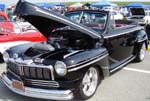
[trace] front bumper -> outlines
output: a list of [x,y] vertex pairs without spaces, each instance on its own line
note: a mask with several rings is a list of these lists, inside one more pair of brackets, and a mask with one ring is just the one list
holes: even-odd
[[12,91],[18,94],[30,97],[39,98],[47,99],[60,100],[69,100],[73,98],[73,94],[71,90],[50,90],[35,88],[28,87],[24,87],[24,91],[21,91],[17,89],[13,88],[12,83],[12,82],[7,76],[4,72],[2,75],[2,80],[7,87]]

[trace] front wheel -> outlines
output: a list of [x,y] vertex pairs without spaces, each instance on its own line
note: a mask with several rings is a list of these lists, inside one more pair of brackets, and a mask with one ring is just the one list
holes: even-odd
[[77,95],[79,98],[80,99],[84,99],[85,100],[93,96],[97,89],[99,82],[100,84],[101,78],[99,74],[99,70],[95,67],[90,67],[86,72],[77,90]]
[[137,55],[135,60],[138,62],[140,62],[144,60],[146,52],[146,47],[145,43],[143,43],[138,51]]

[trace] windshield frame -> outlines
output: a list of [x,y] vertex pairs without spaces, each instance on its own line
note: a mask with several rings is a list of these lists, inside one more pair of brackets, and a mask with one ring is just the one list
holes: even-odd
[[[64,15],[69,18],[70,20],[70,17],[67,16],[71,16],[69,15],[74,14],[80,13],[79,16],[80,14],[79,18],[79,21],[77,21],[73,20],[73,21],[83,24],[88,27],[89,27],[93,29],[105,30],[107,25],[108,17],[109,14],[105,11],[95,10],[73,10],[75,11],[70,11],[65,13]],[[105,14],[106,16],[105,22],[103,23],[103,27],[102,28],[98,27],[92,27],[85,25],[87,24],[81,23],[81,22],[80,18],[81,20],[84,13],[88,13],[95,14],[93,13],[97,14],[95,13],[99,14],[102,13],[100,14]],[[100,24],[101,23],[95,22],[96,23]],[[73,19],[71,19],[71,20],[72,20]],[[93,23],[94,23],[94,22],[93,21]],[[90,24],[90,23],[89,22],[89,24]]]

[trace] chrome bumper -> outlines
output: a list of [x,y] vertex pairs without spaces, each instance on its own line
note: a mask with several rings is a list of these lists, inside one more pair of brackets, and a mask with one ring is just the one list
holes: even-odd
[[49,90],[34,88],[29,87],[25,87],[25,90],[23,91],[18,90],[12,87],[12,82],[7,76],[4,72],[2,75],[2,80],[7,87],[14,92],[18,94],[30,97],[39,98],[47,99],[58,100],[69,100],[73,98],[73,94],[71,90]]

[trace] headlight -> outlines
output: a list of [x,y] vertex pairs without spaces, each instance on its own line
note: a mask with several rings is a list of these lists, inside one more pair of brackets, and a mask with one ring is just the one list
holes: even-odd
[[61,61],[57,61],[54,67],[56,72],[59,76],[63,76],[66,75],[67,71],[67,68],[65,63]]
[[10,58],[8,53],[6,52],[4,52],[3,55],[3,60],[7,63],[9,59]]

